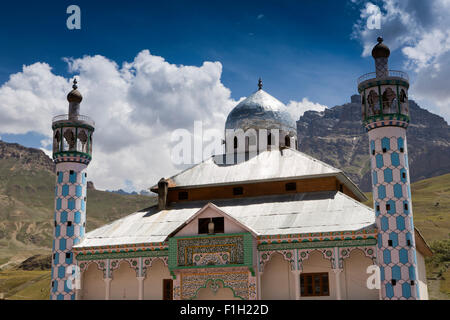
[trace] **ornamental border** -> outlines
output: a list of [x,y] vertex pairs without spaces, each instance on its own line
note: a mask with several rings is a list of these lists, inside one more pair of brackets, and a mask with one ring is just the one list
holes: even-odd
[[343,247],[366,246],[372,246],[377,244],[377,239],[373,238],[368,239],[352,240],[325,241],[298,242],[269,244],[259,244],[257,247],[257,251],[285,250],[292,249],[299,249],[322,248]]
[[88,254],[78,253],[76,256],[77,261],[97,260],[110,259],[122,259],[126,258],[149,257],[161,257],[168,256],[169,252],[168,250],[152,250],[150,251],[123,252],[111,253],[104,253]]

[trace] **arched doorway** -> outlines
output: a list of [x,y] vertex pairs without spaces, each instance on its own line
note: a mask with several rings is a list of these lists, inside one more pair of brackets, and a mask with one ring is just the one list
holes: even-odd
[[204,288],[200,288],[197,293],[195,300],[242,300],[238,297],[235,297],[233,290],[230,288],[224,287],[223,281],[219,280],[208,280]]
[[301,290],[300,299],[325,300],[331,300],[336,299],[336,276],[332,269],[330,260],[324,258],[322,252],[315,250],[309,254],[309,256],[302,264],[303,269],[300,275],[300,287],[304,286],[303,290]]
[[358,249],[351,250],[351,252],[349,257],[344,260],[345,288],[346,286],[346,299],[353,300],[379,300],[379,290],[375,289],[370,290],[367,286],[367,280],[371,274],[367,274],[367,268],[373,264],[372,259],[364,255],[363,251]]
[[152,262],[151,266],[147,268],[146,277],[144,281],[144,299],[149,300],[163,300],[163,279],[172,279],[168,268],[161,259],[157,259]]
[[261,295],[263,300],[288,300],[292,298],[290,293],[292,287],[293,290],[293,280],[291,272],[289,263],[282,255],[278,253],[273,253],[269,261],[264,267],[264,271],[261,278]]
[[103,279],[103,273],[97,266],[93,261],[83,273],[82,280],[82,300],[105,300],[105,283]]
[[134,269],[130,267],[129,263],[126,261],[122,261],[119,266],[119,268],[113,271],[110,292],[110,300],[138,300],[138,282],[136,277],[136,273]]

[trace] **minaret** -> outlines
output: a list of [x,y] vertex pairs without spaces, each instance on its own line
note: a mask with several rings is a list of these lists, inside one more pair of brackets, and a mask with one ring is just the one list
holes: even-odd
[[72,247],[80,242],[85,233],[86,213],[87,167],[91,160],[92,148],[92,136],[95,124],[90,118],[79,114],[82,97],[77,88],[77,82],[75,78],[72,91],[66,96],[69,103],[69,114],[54,117],[52,122],[53,136],[53,160],[56,165],[56,174],[54,225],[52,267],[51,300],[75,300],[75,290],[72,280],[76,275]]
[[376,72],[364,75],[358,79],[358,90],[362,97],[362,114],[363,124],[369,135],[369,148],[371,165],[372,185],[374,204],[378,234],[377,256],[381,279],[381,299],[406,299],[414,300],[419,298],[419,286],[417,280],[417,265],[412,206],[411,199],[406,132],[409,122],[408,95],[409,82],[407,74],[400,71],[393,71],[388,69],[389,48],[385,45],[381,36],[371,53],[375,61]]

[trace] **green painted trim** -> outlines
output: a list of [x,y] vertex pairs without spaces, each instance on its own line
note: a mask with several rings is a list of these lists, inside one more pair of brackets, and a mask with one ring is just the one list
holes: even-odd
[[368,113],[367,104],[366,94],[366,90],[365,88],[363,92],[364,106],[364,119],[365,119]]
[[71,156],[75,156],[79,155],[82,156],[87,159],[92,160],[92,156],[89,154],[83,152],[75,151],[63,151],[59,152],[54,152],[53,155],[53,159],[57,158],[58,157]]
[[77,261],[95,260],[112,259],[132,258],[141,257],[161,257],[168,256],[168,250],[153,250],[151,251],[141,251],[110,253],[105,253],[87,254],[79,253],[76,257]]
[[198,288],[196,292],[193,297],[192,297],[188,300],[192,300],[196,298],[197,298],[199,290],[202,289],[206,288],[209,281],[221,281],[223,286],[223,288],[228,288],[232,290],[235,299],[236,298],[240,298],[241,300],[245,300],[245,299],[235,293],[234,289],[231,287],[226,286],[223,280],[221,279],[216,279],[212,278],[214,279],[207,279],[205,282],[204,286]]
[[[168,260],[168,264],[169,270],[186,269],[211,268],[232,267],[241,267],[245,266],[250,267],[253,265],[253,236],[249,233],[233,233],[231,234],[198,235],[190,236],[182,236],[169,238]],[[242,264],[211,265],[206,265],[178,266],[178,240],[182,239],[215,238],[227,238],[230,237],[243,237],[244,257],[244,263]]]
[[378,85],[379,98],[380,110],[380,115],[382,116],[384,115],[383,110],[383,101],[381,91],[381,85]]
[[377,239],[373,238],[368,238],[370,239],[350,240],[324,241],[314,242],[289,243],[271,244],[262,244],[258,245],[258,251],[282,250],[291,249],[298,249],[321,248],[342,247],[365,246],[372,246],[377,244]]
[[391,114],[386,114],[382,116],[380,115],[378,115],[367,117],[363,121],[364,124],[366,124],[379,121],[393,121],[391,120],[403,121],[409,123],[410,121],[409,117],[403,114],[399,113],[395,113]]

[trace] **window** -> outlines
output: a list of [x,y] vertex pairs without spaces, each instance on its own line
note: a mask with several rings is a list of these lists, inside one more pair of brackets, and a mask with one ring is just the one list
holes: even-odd
[[375,155],[375,150],[372,150],[372,155]]
[[378,204],[376,207],[377,212],[378,211],[380,211],[380,206]]
[[181,191],[179,192],[178,193],[178,200],[187,200],[188,198],[188,192],[186,191]]
[[404,172],[402,172],[402,178],[405,179],[406,179],[406,173]]
[[87,173],[84,173],[85,178],[87,178]]
[[328,273],[303,273],[300,275],[301,285],[301,296],[329,296],[329,284]]
[[224,233],[224,218],[222,217],[217,217],[213,218],[202,218],[198,219],[198,233],[201,234],[209,234],[209,223],[212,222],[214,223],[214,229],[213,233]]
[[290,137],[289,136],[285,136],[285,145],[286,147],[290,147],[291,146]]
[[233,195],[242,195],[243,193],[243,187],[234,187],[233,190]]
[[55,228],[57,225],[57,221],[55,219],[54,224]]
[[402,146],[400,149],[401,154],[402,153],[404,152],[404,148]]
[[268,135],[267,141],[267,145],[269,146],[272,145],[272,136],[270,132]]
[[234,149],[237,149],[238,147],[238,141],[237,137],[234,137]]
[[386,210],[389,211],[391,209],[390,204],[386,204]]
[[296,189],[296,182],[289,182],[291,183],[286,183],[285,186],[285,190],[288,191],[295,191]]
[[387,151],[387,149],[385,148],[383,148],[383,153],[386,153]]
[[411,246],[411,240],[407,240],[407,245],[410,246]]
[[53,260],[57,259],[56,258],[56,254],[54,252],[53,256]]
[[396,284],[396,279],[392,279],[391,282],[394,287]]
[[73,175],[74,174],[74,170],[70,170],[70,175]]
[[412,287],[414,285],[415,285],[414,279],[413,281],[412,279],[410,283]]
[[388,240],[388,246],[391,246],[392,248],[393,242],[392,240]]
[[343,186],[341,183],[339,186],[339,191],[343,193]]
[[71,253],[66,253],[66,259],[69,259],[71,255]]
[[404,210],[408,210],[408,204],[406,203],[404,203]]
[[72,225],[72,221],[68,221],[67,224],[68,227],[71,227]]
[[173,300],[173,280],[171,279],[163,279],[163,300]]

